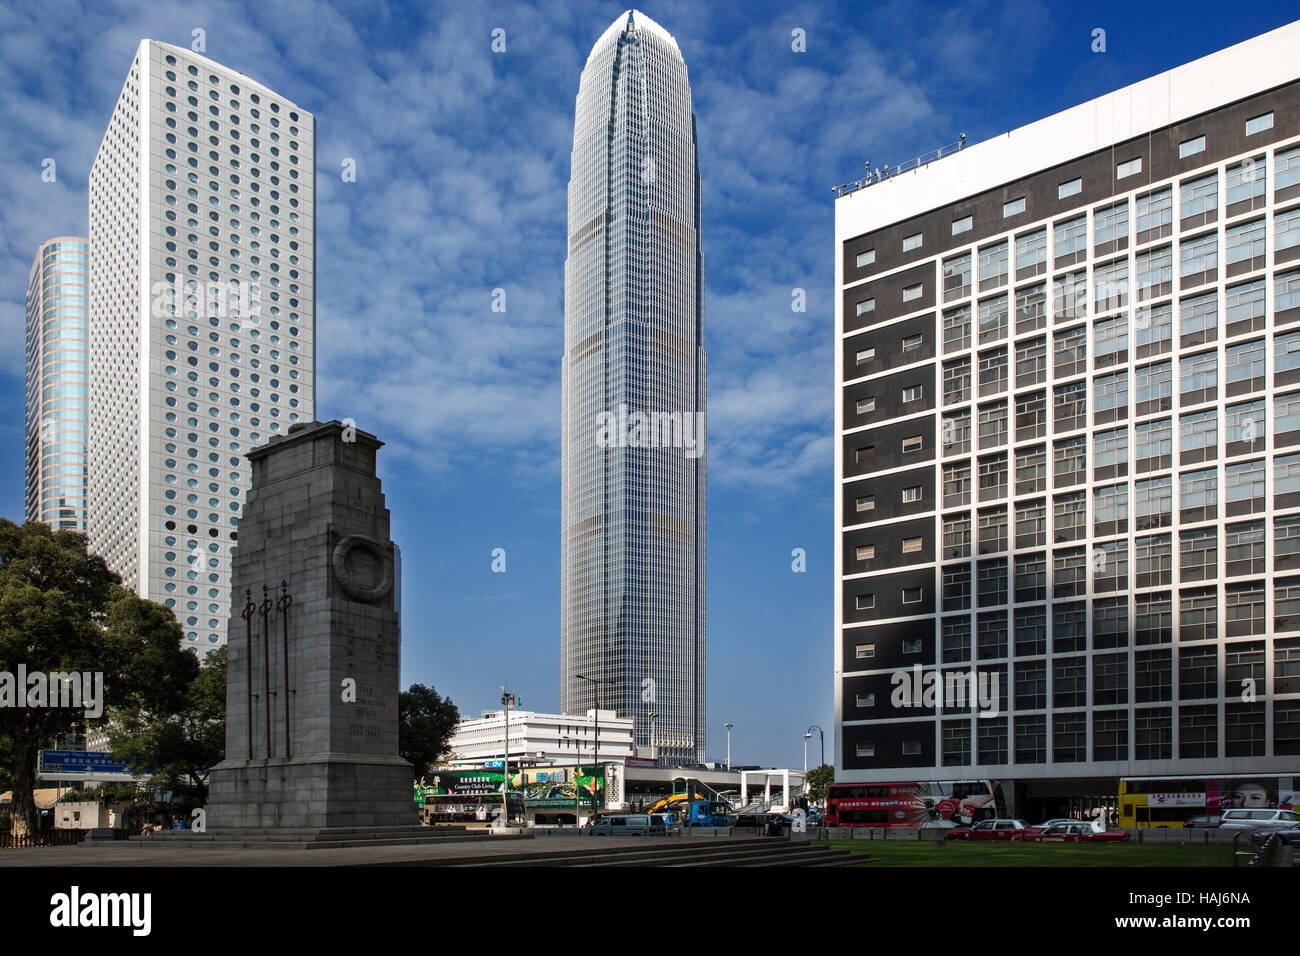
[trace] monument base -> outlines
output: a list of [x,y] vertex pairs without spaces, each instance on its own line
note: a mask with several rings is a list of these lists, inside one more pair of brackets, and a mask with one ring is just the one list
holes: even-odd
[[419,828],[418,812],[412,797],[411,765],[400,757],[346,754],[314,754],[302,757],[227,759],[212,769],[207,821],[208,832],[255,831],[300,831],[304,836],[330,830],[381,830],[391,828]]

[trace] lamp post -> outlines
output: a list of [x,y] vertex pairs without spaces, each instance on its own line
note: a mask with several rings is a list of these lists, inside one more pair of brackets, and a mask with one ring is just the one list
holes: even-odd
[[809,734],[814,730],[818,731],[820,744],[820,753],[821,757],[819,766],[825,766],[824,743],[824,732],[819,725],[813,724],[808,729]]
[[[604,680],[585,676],[581,674],[575,674],[576,678],[593,683],[594,703],[593,766],[593,783],[592,787],[593,805],[595,805],[596,788],[595,775],[596,769],[599,765],[598,757],[599,717],[599,685]],[[593,815],[596,811],[594,806]]]
[[733,727],[733,723],[727,722],[725,726],[727,730],[727,758],[726,767],[729,772],[731,768],[731,731]]
[[808,731],[802,735],[804,743],[803,746],[803,768],[805,777],[807,772],[807,744],[812,735]]
[[658,767],[657,744],[656,739],[655,722],[658,715],[654,711],[648,714],[650,722],[651,732],[650,738],[651,746],[651,755],[654,762],[654,766]]

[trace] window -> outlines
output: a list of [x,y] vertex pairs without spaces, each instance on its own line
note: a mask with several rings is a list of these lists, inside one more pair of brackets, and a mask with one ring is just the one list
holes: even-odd
[[906,302],[916,300],[922,296],[923,288],[923,284],[919,283],[902,289],[902,301]]
[[[1225,418],[1225,434],[1230,442],[1249,442],[1255,451],[1255,443],[1265,439],[1265,404],[1262,400],[1227,406]],[[1239,453],[1240,450],[1235,450],[1231,453]]]
[[874,559],[875,555],[875,545],[856,546],[855,555],[857,561],[865,561]]
[[1106,376],[1100,376],[1094,379],[1094,408],[1096,412],[1101,413],[1126,409],[1128,401],[1128,373],[1124,371]]
[[1293,209],[1275,214],[1275,253],[1300,245],[1300,208],[1291,208]]
[[1280,435],[1300,430],[1300,392],[1277,397],[1274,408],[1274,433]]
[[923,332],[918,334],[907,336],[902,339],[901,346],[902,352],[906,354],[920,349],[924,340]]
[[[1300,455],[1294,455],[1278,456],[1275,460],[1275,495],[1295,494],[1300,491]],[[1252,475],[1256,483],[1253,486],[1254,497],[1259,497],[1263,494],[1262,481],[1263,470],[1261,462],[1249,463],[1260,466]]]
[[874,312],[876,301],[874,297],[859,301],[856,305],[856,315],[860,316]]
[[1076,483],[1083,480],[1081,473],[1086,470],[1086,435],[1075,438],[1059,440],[1054,444],[1054,461],[1057,483]]
[[945,363],[943,370],[943,399],[945,404],[952,404],[970,399],[971,372],[969,359],[962,359],[954,362]]
[[855,648],[855,653],[856,659],[870,659],[875,657],[875,643],[865,643],[863,644],[857,644]]
[[1172,477],[1165,476],[1135,482],[1135,498],[1138,531],[1168,526],[1172,519]]
[[944,353],[962,350],[969,347],[971,334],[970,327],[971,308],[968,304],[955,309],[951,309],[944,312]]
[[1128,231],[1128,204],[1125,202],[1103,210],[1098,211],[1095,215],[1095,227],[1094,244],[1098,246],[1127,237]]
[[971,230],[973,225],[973,216],[967,216],[961,219],[953,220],[951,228],[951,234],[955,236]]
[[906,604],[913,604],[922,602],[922,588],[918,587],[912,588],[904,588],[901,592],[901,603]]
[[1275,373],[1280,373],[1300,369],[1300,331],[1276,335],[1274,339]]
[[1170,419],[1158,419],[1140,423],[1136,426],[1135,433],[1137,451],[1135,456],[1140,463],[1143,459],[1166,458],[1172,455],[1172,431]]
[[1121,428],[1108,431],[1096,432],[1094,436],[1094,456],[1093,460],[1095,468],[1114,467],[1127,465],[1128,459],[1128,435],[1126,429]]
[[1164,400],[1172,398],[1172,364],[1168,361],[1140,367],[1136,370],[1136,400],[1139,405],[1140,413],[1145,403],[1152,402],[1159,403],[1150,410],[1167,408],[1170,404]]
[[1180,187],[1180,217],[1186,219],[1197,216],[1204,216],[1217,211],[1218,175],[1213,172],[1203,177],[1185,182]]
[[856,706],[861,708],[864,707],[875,707],[875,697],[874,693],[862,694],[864,693],[856,693]]
[[856,256],[856,267],[861,268],[875,263],[875,252],[874,248],[860,253]]
[[873,592],[868,594],[861,594],[856,596],[856,610],[867,610],[875,608],[875,596]]
[[980,262],[979,271],[980,287],[982,291],[1005,283],[1007,279],[1008,269],[1009,243],[1005,241],[984,248],[979,251]]
[[1071,374],[1081,370],[1086,359],[1087,327],[1082,325],[1066,330],[1058,330],[1054,337],[1055,364],[1058,374]]
[[902,489],[901,499],[903,503],[908,503],[922,500],[922,486],[912,486]]
[[874,495],[857,496],[855,504],[858,513],[875,511],[875,500]]
[[1030,287],[1017,290],[1015,299],[1017,332],[1025,332],[1043,328],[1046,323],[1046,285],[1041,283]]
[[1206,137],[1202,135],[1181,142],[1179,148],[1179,158],[1185,158],[1204,151],[1206,143]]
[[[1264,328],[1265,310],[1265,281],[1261,279],[1252,282],[1230,287],[1226,290],[1226,306],[1229,334],[1244,331],[1252,331]],[[1244,322],[1248,328],[1238,328]]]
[[1083,251],[1086,247],[1087,220],[1085,215],[1055,224],[1054,235],[1055,254],[1058,259],[1062,257]]
[[1153,230],[1162,230],[1167,226],[1171,226],[1173,209],[1172,187],[1138,198],[1136,227],[1139,236]]
[[1098,367],[1107,363],[1102,360],[1118,352],[1126,351],[1128,344],[1128,313],[1122,313],[1114,317],[1097,321],[1094,328],[1095,360]]
[[855,464],[866,464],[871,462],[874,457],[874,446],[862,446],[855,449]]
[[869,347],[856,351],[855,364],[860,365],[864,364],[875,358],[876,351],[874,347]]
[[1121,259],[1113,263],[1094,268],[1094,302],[1098,311],[1119,307],[1127,303],[1128,293],[1128,259]]
[[1116,179],[1124,179],[1141,172],[1142,168],[1142,158],[1138,157],[1118,164],[1116,168]]
[[1019,385],[1034,384],[1044,381],[1047,366],[1046,351],[1046,338],[1041,337],[1027,341],[1023,341],[1016,346],[1016,374]]
[[1079,194],[1082,188],[1082,182],[1081,178],[1076,178],[1066,182],[1062,183],[1058,185],[1058,199],[1064,199]]
[[923,390],[923,386],[919,384],[905,387],[902,391],[902,403],[908,403],[922,399]]
[[1226,261],[1230,264],[1241,262],[1264,256],[1266,247],[1265,228],[1265,221],[1262,219],[1231,227],[1227,230],[1226,249]]
[[1236,165],[1228,167],[1226,171],[1226,201],[1230,207],[1238,203],[1250,201],[1263,196],[1266,190],[1266,173],[1264,157],[1260,156],[1244,160]]
[[1136,276],[1139,300],[1167,294],[1171,286],[1173,272],[1172,267],[1172,250],[1170,245],[1138,255],[1137,261]]
[[[1217,294],[1212,292],[1198,296],[1184,299],[1180,303],[1180,331],[1182,336],[1195,335],[1217,331],[1218,319]],[[1207,338],[1214,338],[1213,333]]]
[[[1254,500],[1263,501],[1266,469],[1264,460],[1258,460],[1226,465],[1225,471],[1226,499],[1230,508],[1233,503],[1246,502]],[[1300,490],[1300,488],[1284,488],[1282,475],[1286,458],[1280,457],[1276,459],[1277,478],[1275,490],[1278,495],[1289,491]],[[1300,456],[1289,456],[1294,459]]]
[[1181,380],[1181,391],[1185,393],[1201,390],[1213,389],[1217,387],[1217,352],[1207,352],[1184,358],[1180,364]]
[[1211,409],[1206,411],[1187,414],[1180,416],[1180,451],[1185,452],[1200,449],[1217,449],[1217,430],[1218,414],[1217,410]]
[[1273,128],[1273,122],[1274,114],[1270,112],[1259,116],[1251,118],[1246,121],[1245,127],[1246,135],[1252,135]]
[[1274,159],[1274,183],[1275,189],[1280,190],[1300,183],[1300,146],[1283,152],[1278,152]]
[[1293,271],[1276,276],[1274,295],[1274,307],[1275,313],[1280,313],[1300,306],[1300,271]]
[[923,536],[917,536],[902,539],[902,553],[911,553],[920,552],[923,548]]
[[1025,198],[1021,197],[1004,203],[1003,210],[1003,217],[1006,218],[1023,213],[1025,210]]
[[875,752],[874,742],[857,742],[855,746],[855,752],[857,757],[875,757]]
[[979,340],[981,344],[1005,338],[1007,333],[1008,311],[1008,296],[1004,294],[981,301],[979,305]]
[[1180,508],[1185,511],[1198,509],[1209,512],[1211,517],[1217,510],[1217,472],[1214,468],[1197,471],[1187,472],[1180,475]]
[[1097,528],[1096,534],[1113,534],[1115,529],[1101,530],[1104,526],[1111,525],[1126,524],[1128,515],[1128,487],[1125,483],[1094,488],[1093,499],[1094,522]]
[[979,379],[981,396],[1005,390],[1007,385],[1008,367],[1007,352],[1005,348],[1000,348],[979,353]]
[[1226,356],[1226,378],[1228,383],[1249,382],[1253,379],[1262,379],[1265,374],[1266,365],[1265,344],[1264,339],[1228,346]]
[[904,238],[902,244],[902,252],[908,252],[921,248],[923,241],[923,233],[917,233]]
[[857,400],[856,405],[856,414],[861,415],[874,411],[876,407],[876,401],[874,396]]
[[918,451],[923,447],[923,440],[921,435],[905,437],[902,442],[902,453],[908,453]]
[[1046,262],[1046,251],[1047,243],[1046,228],[1017,238],[1016,243],[1016,267],[1018,272],[1035,267]]
[[921,753],[921,745],[920,741],[904,741],[901,748],[903,755],[917,755]]
[[966,253],[960,256],[945,260],[943,264],[943,278],[944,300],[949,301],[956,298],[960,298],[970,294],[972,278],[972,258],[970,253]]
[[1008,427],[1007,418],[1007,403],[1003,401],[981,406],[978,413],[978,429],[981,448],[1002,444],[1006,444]]

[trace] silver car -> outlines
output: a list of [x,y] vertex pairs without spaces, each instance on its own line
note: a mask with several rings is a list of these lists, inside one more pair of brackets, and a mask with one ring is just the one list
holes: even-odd
[[1224,811],[1220,819],[1219,829],[1251,831],[1263,829],[1274,829],[1281,825],[1300,821],[1300,813],[1290,810],[1268,809],[1230,809]]

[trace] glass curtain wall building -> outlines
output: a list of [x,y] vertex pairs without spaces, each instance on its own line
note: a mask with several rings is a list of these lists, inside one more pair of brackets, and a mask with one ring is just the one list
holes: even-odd
[[703,260],[700,239],[700,187],[694,121],[686,66],[673,36],[640,12],[628,11],[610,26],[596,43],[582,72],[577,100],[568,207],[563,395],[562,611],[562,711],[579,715],[596,706],[596,688],[578,675],[599,680],[599,705],[635,719],[636,744],[671,762],[701,761],[705,745],[705,354],[702,343]]
[[56,530],[86,531],[86,487],[89,386],[88,318],[89,242],[87,238],[59,237],[41,244],[31,269],[26,304],[26,443],[25,510],[27,520],[44,522]]

